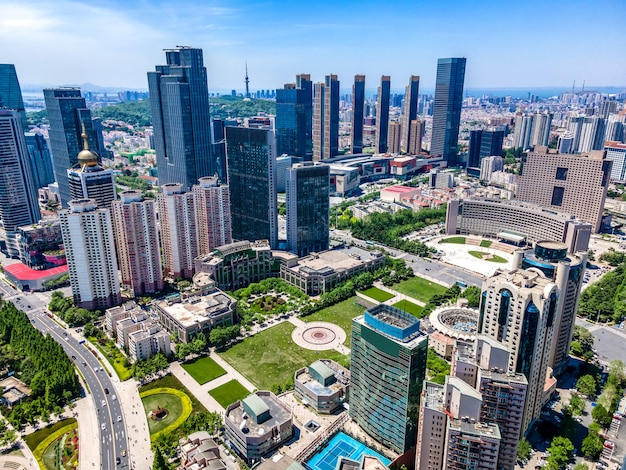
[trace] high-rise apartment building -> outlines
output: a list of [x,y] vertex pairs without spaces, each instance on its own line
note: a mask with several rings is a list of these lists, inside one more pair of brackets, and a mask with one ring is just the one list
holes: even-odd
[[193,187],[199,239],[198,249],[200,254],[208,254],[216,248],[223,245],[230,244],[232,240],[230,203],[230,193],[228,185],[221,185],[217,177],[204,177],[199,179],[198,184]]
[[5,108],[17,111],[19,113],[22,126],[24,132],[28,131],[25,109],[21,89],[14,64],[0,64],[0,108]]
[[155,200],[143,198],[139,190],[121,191],[119,200],[112,202],[111,211],[122,285],[137,296],[158,292],[162,290],[164,286],[160,247],[157,228]]
[[600,103],[598,115],[603,118],[608,118],[610,114],[613,114],[617,112],[617,101],[613,99],[603,99]]
[[49,134],[50,149],[52,154],[55,179],[58,184],[61,203],[66,206],[71,198],[67,170],[77,164],[77,157],[83,146],[83,128],[88,137],[89,148],[94,149],[99,156],[103,155],[103,148],[98,147],[101,141],[98,137],[91,115],[79,88],[61,88],[57,89],[44,89],[44,97],[50,125]]
[[585,117],[583,116],[569,116],[568,131],[571,134],[572,138],[571,153],[579,153],[580,140],[581,136],[582,128]]
[[319,252],[328,250],[329,244],[329,196],[330,186],[329,165],[307,162],[294,165],[286,171],[287,244],[289,250],[295,253],[300,257],[306,256],[313,252]]
[[425,132],[426,125],[425,121],[418,119],[410,121],[409,147],[407,150],[408,153],[412,155],[419,155],[422,149],[422,139]]
[[614,141],[606,141],[604,148],[606,152],[606,159],[612,161],[611,180],[616,181],[626,181],[626,144]]
[[181,184],[170,183],[162,186],[161,191],[157,196],[157,205],[159,216],[161,249],[162,253],[164,274],[166,278],[174,279],[179,278],[191,278],[194,273],[194,258],[199,255],[199,240],[194,197],[194,192],[185,192]]
[[527,114],[517,113],[515,120],[514,142],[513,145],[515,149],[520,148],[524,150],[530,148],[531,144],[533,125],[534,118],[532,114]]
[[381,78],[381,82],[378,88],[378,92],[376,108],[376,153],[386,153],[388,150],[389,115],[390,97],[390,91],[391,77],[382,75]]
[[568,253],[568,248],[566,244],[554,241],[537,241],[533,250],[517,251],[512,262],[513,268],[520,268],[527,269],[534,268],[542,272],[545,276],[557,285],[560,293],[558,311],[555,321],[554,336],[549,365],[556,371],[560,371],[565,367],[568,360],[569,354],[583,281],[583,276],[587,260],[586,252]]
[[581,220],[592,224],[594,232],[599,232],[601,227],[602,215],[611,174],[612,162],[606,158],[606,151],[592,151],[587,154],[579,155],[557,154],[545,147],[538,147],[528,154],[518,188],[518,199],[548,207],[573,214]]
[[533,116],[532,125],[532,134],[530,142],[530,146],[547,146],[549,143],[549,139],[553,114],[545,112],[543,113],[537,113]]
[[73,297],[75,305],[91,310],[109,308],[121,304],[120,287],[113,229],[110,210],[102,208],[98,208],[94,200],[87,199],[69,201],[69,209],[61,210],[59,215]]
[[431,148],[431,156],[442,156],[449,166],[455,166],[458,162],[458,137],[462,104],[464,79],[466,63],[466,58],[447,58],[438,60],[432,131]]
[[624,122],[626,119],[626,115],[622,116],[610,115],[606,122],[606,128],[604,140],[606,142],[625,142],[624,133]]
[[416,137],[412,135],[411,123],[417,119],[419,86],[419,81],[420,77],[412,75],[405,90],[404,104],[404,108],[402,120],[401,141],[400,147],[402,152],[410,152],[408,148],[415,147],[413,140]]
[[276,177],[276,155],[274,131],[267,129],[260,129],[237,127],[226,127],[228,175],[230,196],[232,239],[242,241],[269,240],[272,248],[277,248],[278,233],[277,224]]
[[533,421],[538,419],[543,402],[543,392],[548,370],[559,306],[559,289],[552,281],[532,271],[518,269],[511,271],[496,271],[493,276],[484,281],[480,309],[479,332],[504,344],[511,351],[506,372],[523,374],[528,382],[527,396],[521,428],[524,433]]
[[585,117],[583,121],[581,129],[579,146],[577,152],[584,153],[594,150],[602,150],[604,146],[605,126],[605,121],[602,117],[595,116]]
[[116,193],[114,176],[112,170],[103,168],[98,162],[99,158],[97,154],[93,152],[89,149],[87,133],[82,133],[83,149],[77,156],[77,163],[71,168],[67,170],[67,176],[71,200],[86,199],[93,199],[99,208],[110,208],[112,203],[116,197]]
[[338,155],[339,139],[339,88],[340,84],[336,75],[331,74],[326,76],[324,82],[316,83],[314,87],[313,129],[312,133],[313,139],[313,160],[318,161],[331,158]]
[[400,153],[400,149],[401,135],[402,124],[398,121],[393,121],[389,123],[388,132],[389,132],[388,141],[388,153]]
[[485,181],[490,181],[492,174],[497,171],[502,171],[504,168],[504,160],[501,156],[497,155],[495,156],[486,157],[481,160],[480,173],[480,180]]
[[351,143],[351,150],[352,154],[358,154],[363,152],[363,128],[364,120],[365,90],[365,75],[355,75],[352,91],[352,110]]
[[160,184],[180,183],[185,191],[190,190],[200,177],[215,175],[217,166],[211,154],[212,146],[210,127],[207,71],[203,64],[203,49],[187,47],[178,47],[166,50],[166,65],[157,65],[155,72],[148,72],[148,79],[158,174]]
[[574,136],[570,132],[566,132],[559,136],[558,139],[557,146],[559,153],[566,154],[573,154],[573,148]]
[[382,304],[366,310],[364,315],[352,320],[352,331],[350,409],[349,413],[362,429],[385,446],[400,454],[416,444],[417,420],[419,409],[419,400],[425,373],[428,337],[419,329],[420,323],[414,316],[395,308]]
[[24,135],[21,116],[17,110],[0,109],[0,249],[10,256],[19,256],[19,248],[16,238],[19,226],[35,224],[41,218],[35,185],[31,167],[29,163],[29,155]]
[[312,159],[312,122],[313,116],[312,93],[312,83],[308,74],[301,74],[296,76],[296,84],[285,84],[284,89],[276,89],[276,137],[277,155],[285,154],[302,158],[308,161]]

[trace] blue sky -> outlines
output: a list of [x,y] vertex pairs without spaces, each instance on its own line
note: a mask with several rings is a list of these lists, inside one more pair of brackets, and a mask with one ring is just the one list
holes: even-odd
[[247,60],[252,90],[276,88],[293,81],[296,73],[311,73],[313,81],[321,81],[326,73],[337,73],[345,89],[355,74],[367,74],[367,88],[374,88],[382,75],[392,75],[392,89],[402,89],[411,74],[421,75],[421,89],[433,89],[438,57],[467,57],[466,88],[560,86],[582,85],[626,85],[626,0],[526,0],[504,1],[479,0],[321,1],[263,1],[226,0],[220,1],[109,0],[82,2],[66,0],[44,1],[0,0],[0,63],[15,63],[21,84],[60,84],[89,82],[105,86],[147,88],[146,72],[164,61],[163,49],[185,44],[203,48],[211,90],[243,89],[244,66]]

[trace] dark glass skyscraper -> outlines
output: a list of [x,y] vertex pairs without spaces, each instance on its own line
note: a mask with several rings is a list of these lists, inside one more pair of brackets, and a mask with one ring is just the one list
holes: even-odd
[[504,136],[504,130],[470,130],[470,135],[467,167],[480,168],[482,159],[490,156],[501,155]]
[[363,133],[364,115],[365,93],[365,75],[355,75],[352,93],[352,116],[351,139],[351,145],[352,153],[355,154],[362,153],[363,149]]
[[378,89],[378,93],[376,109],[376,153],[384,153],[388,151],[389,114],[390,98],[390,76],[381,76],[381,83]]
[[295,165],[286,171],[287,246],[289,250],[300,256],[305,256],[313,252],[319,252],[327,250],[329,246],[329,187],[329,165],[307,162]]
[[232,225],[232,238],[236,240],[247,240],[251,241],[265,239],[269,241],[272,248],[277,248],[277,207],[275,186],[276,176],[276,156],[274,131],[266,129],[237,127],[226,127],[226,149]]
[[327,75],[324,82],[315,84],[314,89],[313,139],[313,160],[317,161],[331,158],[338,155],[339,137],[339,89],[340,85],[336,75]]
[[406,88],[404,100],[404,112],[402,121],[401,136],[401,150],[407,153],[412,146],[412,140],[414,137],[411,132],[411,122],[417,119],[419,84],[420,77],[412,75]]
[[0,64],[0,108],[6,108],[15,110],[19,112],[22,120],[22,125],[24,132],[28,130],[24,104],[20,86],[14,64]]
[[211,120],[212,130],[212,156],[216,164],[216,172],[220,181],[227,185],[226,147],[225,138],[225,125],[223,120],[217,118]]
[[286,84],[283,89],[276,89],[276,133],[277,155],[285,154],[302,158],[306,160],[312,160],[312,117],[313,113],[312,98],[312,83],[308,74],[301,74],[296,76],[296,84]]
[[27,132],[25,135],[26,143],[29,151],[31,168],[34,179],[35,188],[41,188],[47,186],[55,181],[51,156],[47,141],[41,133]]
[[211,143],[207,73],[203,63],[202,49],[186,47],[165,50],[167,65],[157,65],[155,72],[147,72],[154,132],[154,139],[157,161],[159,184],[181,183],[184,190],[189,190],[201,177],[213,175],[217,170],[217,166],[211,154]]
[[431,145],[431,156],[442,156],[449,166],[455,166],[458,162],[458,138],[462,105],[463,92],[466,58],[446,58],[438,60]]
[[71,200],[68,179],[67,170],[77,163],[77,156],[82,149],[82,125],[86,126],[85,131],[88,137],[89,148],[95,149],[97,153],[102,153],[99,146],[100,140],[97,136],[93,124],[90,110],[86,106],[85,100],[81,95],[80,88],[60,88],[58,89],[44,89],[44,96],[50,127],[49,131],[50,147],[52,154],[54,174],[59,187],[59,191],[62,205],[66,205]]

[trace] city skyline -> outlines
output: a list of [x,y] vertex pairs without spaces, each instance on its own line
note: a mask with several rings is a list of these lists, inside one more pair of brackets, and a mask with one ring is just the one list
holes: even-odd
[[[53,5],[43,2],[23,4],[10,0],[0,6],[0,41],[4,53],[3,62],[15,63],[21,84],[47,84],[90,83],[139,89],[147,89],[145,72],[161,61],[162,49],[178,44],[204,48],[210,90],[244,89],[245,66],[247,61],[251,89],[274,89],[292,81],[294,73],[310,73],[314,82],[332,72],[345,82],[356,73],[378,78],[381,74],[392,75],[392,89],[399,89],[411,74],[421,75],[424,91],[434,88],[437,59],[441,57],[465,57],[470,59],[466,77],[466,89],[486,87],[571,87],[575,79],[578,89],[584,81],[587,87],[624,84],[626,65],[613,56],[614,45],[624,42],[626,34],[619,26],[619,18],[626,16],[626,3],[608,0],[598,2],[591,11],[580,2],[557,1],[549,4],[532,1],[507,7],[507,12],[500,11],[496,2],[485,2],[478,6],[450,0],[444,5],[427,2],[418,6],[408,2],[400,2],[382,9],[368,1],[356,10],[351,1],[332,6],[328,1],[304,5],[273,2],[260,4],[242,1],[226,3],[196,4],[188,0],[174,8],[164,3],[147,4],[134,2],[76,2],[64,0]],[[539,14],[550,28],[543,34],[528,29],[524,20],[537,21]],[[580,57],[586,60],[558,61],[555,57]],[[585,24],[584,34],[576,34],[576,24]],[[405,31],[402,35],[389,35],[388,31]],[[369,34],[355,34],[365,27]],[[550,74],[530,72],[549,69]]]

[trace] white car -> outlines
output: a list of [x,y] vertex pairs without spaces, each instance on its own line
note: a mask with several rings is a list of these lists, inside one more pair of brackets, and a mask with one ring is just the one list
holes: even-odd
[[117,421],[120,422],[122,421],[122,417],[121,416],[117,416]]
[[106,423],[102,423],[101,425],[101,429],[104,431],[106,428]]
[[101,401],[101,406],[106,406],[106,401],[104,400]]
[[113,394],[112,399],[114,401],[117,399],[115,394],[114,396]]

